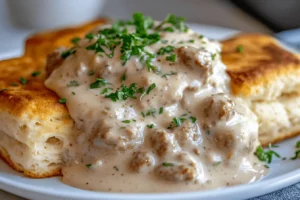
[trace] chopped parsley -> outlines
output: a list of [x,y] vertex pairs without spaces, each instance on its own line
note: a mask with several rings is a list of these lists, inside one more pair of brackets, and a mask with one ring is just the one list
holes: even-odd
[[266,150],[266,151],[261,147],[263,146],[258,146],[255,153],[254,153],[260,161],[264,161],[268,163],[271,163],[273,158],[273,156],[280,158],[281,156],[276,152],[272,150]]
[[269,169],[270,167],[268,165],[264,165],[265,168]]
[[202,39],[205,37],[203,35],[199,35],[199,38]]
[[207,130],[207,134],[210,135],[210,130]]
[[28,81],[28,80],[23,77],[21,77],[19,81],[22,85],[26,85]]
[[32,78],[33,77],[37,77],[41,72],[39,71],[35,71],[31,73]]
[[67,100],[65,99],[67,98],[61,98],[61,100],[60,98],[58,102],[61,104],[65,104]]
[[216,53],[215,53],[211,55],[211,59],[214,61],[217,55]]
[[165,167],[171,167],[175,165],[172,163],[164,162],[161,164]]
[[197,120],[197,118],[192,116],[188,118],[193,122],[191,123],[195,123]]
[[162,114],[164,112],[164,108],[162,107],[160,107],[159,112],[159,114]]
[[141,112],[141,113],[143,117],[150,116],[150,115],[154,117],[155,117],[156,109],[154,108],[149,109],[147,112]]
[[296,148],[300,148],[300,141],[297,141],[296,146]]
[[168,56],[167,55],[166,60],[172,62],[176,62],[177,60],[177,55],[176,54],[172,54]]
[[68,50],[61,53],[61,57],[64,59],[65,59],[71,55],[77,52],[76,51],[76,50],[72,48]]
[[166,78],[169,76],[176,75],[177,75],[177,72],[175,72],[171,71],[171,72],[163,74],[161,77]]
[[111,88],[104,88],[101,92],[100,94],[105,94],[109,92],[109,90],[114,90]]
[[126,79],[126,74],[124,73],[121,77],[121,81],[125,81]]
[[69,87],[75,87],[79,86],[79,83],[75,80],[73,80],[69,82],[70,83],[66,85]]
[[154,124],[148,124],[147,127],[151,129],[154,127]]
[[295,151],[295,153],[294,157],[289,158],[292,160],[296,160],[299,156],[300,152],[300,150],[296,150],[298,151]]
[[96,81],[90,84],[90,89],[94,89],[103,87],[107,85],[108,84],[109,84],[106,80],[99,78],[97,78]]
[[127,123],[127,124],[131,122],[130,120],[124,120],[121,122],[126,123]]
[[189,43],[194,43],[196,41],[194,40],[188,40]]
[[95,37],[94,34],[90,33],[86,35],[85,38],[90,40],[94,38]]
[[80,38],[78,37],[74,37],[76,38],[71,39],[71,41],[73,44],[77,44],[80,40]]
[[87,168],[91,168],[92,166],[92,164],[87,164],[85,165]]
[[173,118],[173,122],[177,127],[181,126],[181,125],[186,119],[182,117],[175,117]]
[[119,100],[127,100],[128,98],[132,98],[136,99],[136,92],[137,88],[136,83],[133,83],[128,87],[124,85],[121,85],[121,88],[118,90],[114,92],[104,96],[106,97],[104,98],[109,98],[113,101],[115,102]]
[[74,92],[71,93],[74,95],[76,95],[76,93]]
[[[158,30],[170,32],[174,32],[174,28],[182,32],[186,32],[188,29],[186,25],[184,24],[185,20],[183,17],[179,17],[174,15],[175,14],[169,14],[156,28],[155,26],[155,30]],[[170,26],[168,27],[162,28],[166,25],[171,25],[171,28]]]
[[162,47],[158,50],[157,55],[164,55],[164,54],[173,52],[175,48],[174,46],[169,45],[165,47]]
[[242,53],[244,51],[244,47],[242,45],[238,45],[236,50],[238,51],[236,52]]
[[153,82],[147,89],[146,91],[145,89],[140,98],[141,99],[147,94],[148,95],[156,86],[155,82],[154,84]]

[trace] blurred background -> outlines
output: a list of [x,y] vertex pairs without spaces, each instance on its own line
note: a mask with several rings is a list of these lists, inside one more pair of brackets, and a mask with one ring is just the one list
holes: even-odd
[[[62,26],[79,24],[92,19],[105,16],[115,19],[126,19],[130,18],[133,12],[140,11],[147,15],[151,16],[157,20],[161,20],[165,17],[167,13],[173,13],[180,16],[184,16],[188,22],[213,25],[249,32],[259,32],[277,34],[275,36],[290,43],[296,42],[300,44],[300,31],[296,29],[300,24],[300,1],[298,0],[0,0],[0,42],[1,40],[0,54],[14,50],[21,47],[22,42],[27,35],[38,30],[43,29],[57,28]],[[280,32],[292,29],[294,31]]]

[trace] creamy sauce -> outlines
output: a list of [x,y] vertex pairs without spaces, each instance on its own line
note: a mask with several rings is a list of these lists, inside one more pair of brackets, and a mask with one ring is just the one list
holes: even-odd
[[[160,72],[148,72],[146,65],[133,55],[124,66],[121,57],[120,45],[115,49],[112,59],[105,55],[100,55],[85,48],[95,42],[97,38],[80,40],[76,48],[76,53],[66,58],[58,68],[54,70],[46,82],[46,86],[56,92],[60,97],[65,98],[71,116],[75,122],[74,141],[64,156],[63,181],[70,185],[89,190],[93,190],[121,192],[160,192],[197,190],[221,187],[256,181],[262,177],[266,170],[253,154],[258,144],[258,126],[256,117],[242,100],[234,98],[229,94],[229,80],[219,54],[221,50],[219,43],[201,37],[189,29],[187,32],[160,32],[161,41],[144,48],[149,52],[155,54],[163,47],[170,45],[175,48],[172,52],[157,56],[151,60],[151,64],[158,68]],[[148,92],[135,94],[136,98],[113,101],[105,96],[120,89],[122,84],[128,87],[133,83],[146,91],[155,84],[154,88]],[[89,85],[95,82],[97,77],[105,80],[110,84],[104,84],[99,88],[91,89]],[[165,58],[174,53],[177,58],[173,62]],[[135,32],[134,27],[129,25],[129,32]],[[70,86],[71,81],[77,81],[76,86]]]

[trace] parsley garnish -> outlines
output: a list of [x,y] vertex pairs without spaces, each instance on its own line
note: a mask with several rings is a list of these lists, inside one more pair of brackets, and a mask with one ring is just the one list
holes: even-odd
[[268,169],[269,168],[271,168],[267,165],[264,165],[264,167]]
[[93,165],[91,164],[86,164],[85,166],[88,168],[89,168]]
[[300,150],[298,150],[295,152],[295,156],[289,159],[293,160],[297,159],[300,153]]
[[70,83],[66,85],[69,87],[75,87],[79,86],[79,83],[75,80],[73,80],[69,82]]
[[156,109],[154,108],[153,108],[151,109],[146,112],[141,112],[141,113],[143,117],[150,116],[150,115],[154,117],[156,116],[154,114],[156,113]]
[[68,50],[61,53],[61,57],[64,59],[73,54],[76,53],[76,50],[72,48]]
[[34,77],[38,76],[41,72],[39,71],[35,71],[31,73],[31,76]]
[[58,102],[61,104],[65,104],[67,100],[65,99],[67,98],[61,98],[61,100],[60,98]]
[[157,55],[164,55],[164,54],[173,52],[175,47],[170,45],[169,45],[165,47],[161,47],[157,53]]
[[85,38],[90,40],[94,38],[94,34],[90,33],[86,35]]
[[161,77],[166,78],[167,78],[167,76],[177,75],[177,72],[175,72],[171,71],[171,72],[163,74]]
[[173,118],[173,122],[177,127],[181,126],[181,125],[185,120],[185,118],[181,117],[175,117]]
[[22,85],[26,85],[28,81],[23,77],[21,77],[19,81]]
[[71,39],[71,41],[73,44],[77,44],[80,40],[80,38],[78,37],[74,37],[76,38]]
[[76,95],[76,93],[74,92],[71,93],[74,95]]
[[199,35],[199,38],[202,39],[205,37],[203,35]]
[[97,78],[96,81],[90,84],[90,89],[100,88],[107,85],[108,84],[109,84],[106,80],[99,78]]
[[131,122],[130,120],[124,120],[121,122],[126,123],[127,123],[127,124]]
[[165,167],[171,167],[175,165],[172,163],[163,162],[162,165]]
[[195,123],[197,120],[197,118],[192,116],[188,118],[193,122],[191,123]]
[[296,146],[296,148],[300,148],[300,141],[297,141]]
[[142,94],[140,98],[141,99],[147,94],[148,95],[156,86],[156,84],[154,83],[150,85],[147,90],[145,90]]
[[105,98],[109,98],[113,101],[116,102],[118,100],[127,100],[129,98],[134,98],[135,100],[136,96],[135,96],[137,88],[135,83],[133,83],[128,87],[124,86],[126,85],[121,85],[121,89],[117,90],[116,92],[108,94],[109,95],[105,95]]
[[154,127],[154,124],[148,124],[147,127],[151,129]]
[[177,60],[177,55],[175,54],[171,54],[171,55],[166,57],[166,60],[172,62],[176,62]]
[[188,40],[189,43],[194,43],[196,41],[194,40]]
[[238,45],[237,48],[237,52],[242,53],[244,51],[244,47],[242,45]]
[[216,60],[215,59],[217,55],[216,53],[215,53],[211,55],[212,60]]
[[104,88],[100,94],[104,94],[108,93],[109,90],[114,90],[111,88]]
[[265,150],[261,147],[263,146],[258,146],[255,153],[254,153],[260,161],[265,161],[269,163],[271,163],[273,158],[273,155],[279,158],[280,158],[280,155],[276,152],[272,150],[264,151]]
[[159,112],[159,114],[162,114],[164,112],[164,108],[162,107],[160,107]]
[[154,29],[159,30],[161,30],[161,29],[164,25],[169,24],[173,26],[174,27],[167,27],[163,29],[163,31],[173,32],[175,28],[180,31],[185,32],[187,31],[188,27],[184,24],[185,20],[183,17],[178,17],[172,14],[170,14]]

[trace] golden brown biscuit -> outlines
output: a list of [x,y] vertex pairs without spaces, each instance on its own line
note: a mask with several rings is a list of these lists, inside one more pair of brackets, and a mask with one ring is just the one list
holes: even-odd
[[[70,117],[66,105],[58,103],[59,97],[53,92],[49,90],[44,86],[45,72],[45,61],[48,54],[60,46],[68,46],[72,45],[70,41],[75,36],[81,37],[92,28],[97,25],[103,24],[104,20],[98,20],[78,27],[43,33],[37,34],[29,38],[26,42],[25,52],[23,57],[0,61],[0,156],[11,166],[18,171],[22,172],[27,176],[37,178],[41,178],[53,176],[61,174],[61,161],[62,154],[70,144],[71,138],[74,133],[73,126],[73,121]],[[39,72],[38,76],[32,76],[32,72]]]
[[[259,121],[259,138],[264,147],[270,143],[274,143],[299,134],[300,130],[300,64],[299,55],[285,50],[273,37],[260,34],[240,34],[222,42],[223,49],[222,54],[222,59],[227,67],[227,71],[231,79],[231,87],[234,94],[244,98],[249,102],[250,106],[257,116]],[[292,111],[296,110],[299,112]]]

